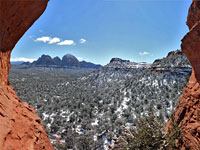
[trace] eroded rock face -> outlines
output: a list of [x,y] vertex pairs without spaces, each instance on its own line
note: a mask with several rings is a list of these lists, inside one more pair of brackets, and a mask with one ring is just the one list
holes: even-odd
[[[10,56],[11,52],[15,45],[22,36],[29,28],[40,16],[44,11],[48,2],[48,0],[0,0],[0,58],[0,64],[1,62],[0,69],[1,69],[0,76],[0,84],[8,84],[8,79],[7,77],[9,69],[10,60]],[[8,66],[6,69],[4,67]]]
[[[198,0],[193,0],[192,4],[189,10],[187,22],[187,24],[190,30],[182,40],[182,44],[181,46],[184,53],[185,53],[189,60],[193,68],[191,77],[180,98],[176,108],[175,110],[174,117],[175,121],[182,127],[183,135],[183,140],[182,147],[179,148],[183,150],[190,148],[194,150],[200,150],[200,1]],[[166,130],[170,125],[171,123],[171,119],[166,126]]]
[[44,128],[39,117],[37,116],[36,112],[32,107],[25,103],[20,101],[13,89],[11,85],[9,85],[8,77],[10,66],[10,58],[11,52],[17,42],[28,29],[40,16],[44,11],[47,5],[48,0],[0,0],[0,150],[52,150],[53,148],[48,138]]

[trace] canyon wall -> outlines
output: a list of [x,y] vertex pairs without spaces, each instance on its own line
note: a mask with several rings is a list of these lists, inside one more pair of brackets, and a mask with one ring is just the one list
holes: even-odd
[[40,119],[37,115],[35,110],[30,106],[19,99],[13,89],[8,80],[8,76],[10,67],[10,58],[11,52],[17,42],[30,27],[40,16],[44,11],[47,5],[48,0],[0,0],[0,150],[54,150],[50,142]]
[[[188,13],[187,24],[189,28],[189,31],[182,40],[181,48],[188,58],[193,67],[192,74],[189,81],[184,90],[183,93],[180,98],[174,113],[174,118],[182,129],[183,139],[183,143],[181,143],[181,145],[180,149],[184,150],[187,149],[200,150],[200,1],[198,0],[193,0],[192,5],[191,5]],[[166,129],[169,127],[172,122],[171,120],[166,124]]]

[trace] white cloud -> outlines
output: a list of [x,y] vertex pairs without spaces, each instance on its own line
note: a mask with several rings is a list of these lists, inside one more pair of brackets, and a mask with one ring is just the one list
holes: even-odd
[[51,38],[47,36],[43,36],[43,37],[38,38],[35,40],[33,41],[38,42],[45,42],[43,43],[49,42]]
[[48,41],[48,44],[52,44],[57,43],[61,41],[60,38],[56,37],[51,38],[53,37],[44,36],[39,38],[38,38],[34,41],[37,42],[42,42],[47,43]]
[[32,62],[38,59],[32,59],[21,57],[19,58],[11,58],[10,61],[13,62],[21,62],[19,61],[28,62]]
[[[40,37],[34,40],[36,42],[41,42],[49,44],[53,44],[57,43],[57,45],[76,45],[76,43],[72,40],[65,40],[61,41],[61,39],[57,37],[42,36],[44,37]],[[84,43],[87,41],[84,39],[80,39],[80,43]]]
[[86,39],[82,39],[84,38],[80,39],[80,42],[81,44],[86,43]]
[[139,54],[140,56],[149,55],[151,53],[147,52],[140,52]]
[[59,43],[56,44],[58,45],[75,45],[75,42],[72,40],[65,40]]
[[60,38],[54,37],[55,38],[51,38],[48,44],[50,44],[57,43],[61,41]]

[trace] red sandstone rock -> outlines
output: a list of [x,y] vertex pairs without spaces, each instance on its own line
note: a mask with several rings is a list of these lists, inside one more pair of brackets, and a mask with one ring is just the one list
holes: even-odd
[[[198,0],[193,0],[192,4],[189,10],[187,22],[187,24],[190,30],[182,40],[182,44],[181,46],[183,51],[186,55],[191,63],[193,68],[191,77],[180,98],[174,113],[174,118],[177,123],[182,127],[183,139],[182,147],[179,149],[183,150],[191,148],[193,150],[200,150],[200,1]],[[171,119],[167,124],[165,128],[166,129],[170,126],[171,122]]]
[[8,76],[9,71],[10,67],[10,58],[11,52],[17,42],[28,29],[40,16],[44,11],[47,5],[48,0],[0,0],[0,150],[54,150],[48,138],[44,128],[39,117],[37,116],[36,112],[32,107],[25,103],[20,101],[16,95],[11,85],[9,85]]

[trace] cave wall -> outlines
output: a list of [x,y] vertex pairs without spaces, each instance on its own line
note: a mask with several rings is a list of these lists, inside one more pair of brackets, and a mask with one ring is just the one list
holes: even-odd
[[10,66],[10,57],[12,50],[17,42],[36,20],[39,18],[46,8],[48,0],[0,0],[0,150],[52,150],[53,148],[50,142],[43,126],[41,120],[37,115],[35,110],[30,106],[26,103],[22,102],[17,96],[11,85],[9,84],[8,77]]
[[[182,129],[183,141],[180,148],[181,150],[187,149],[200,150],[200,1],[198,0],[193,0],[188,13],[187,24],[189,28],[189,31],[182,40],[181,48],[186,55],[193,67],[192,74],[189,81],[184,90],[183,93],[179,99],[177,106],[174,113],[174,118],[175,120],[179,125]],[[171,125],[172,121],[171,119],[166,125],[166,129]]]

